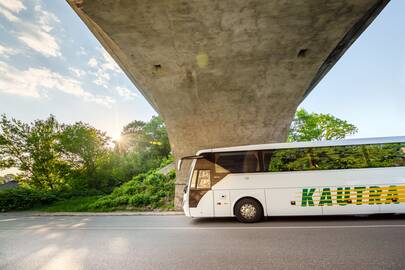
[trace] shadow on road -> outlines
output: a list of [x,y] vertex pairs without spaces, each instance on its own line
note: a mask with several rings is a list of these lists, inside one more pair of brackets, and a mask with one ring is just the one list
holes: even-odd
[[[253,224],[267,224],[290,223],[320,223],[318,222],[327,223],[354,222],[384,221],[389,220],[405,220],[405,214],[374,214],[372,215],[347,215],[325,216],[305,216],[265,217],[261,222]],[[197,225],[204,225],[229,224],[235,224],[239,223],[236,218],[232,217],[228,218],[192,218],[192,224]]]

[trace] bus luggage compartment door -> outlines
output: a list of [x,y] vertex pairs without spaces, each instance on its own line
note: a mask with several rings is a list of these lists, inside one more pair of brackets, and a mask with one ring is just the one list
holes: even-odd
[[232,216],[231,210],[230,195],[229,191],[215,190],[214,193],[214,213],[216,217],[225,217]]

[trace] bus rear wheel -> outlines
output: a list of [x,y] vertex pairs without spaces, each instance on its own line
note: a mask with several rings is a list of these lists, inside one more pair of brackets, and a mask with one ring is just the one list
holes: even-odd
[[261,205],[257,200],[250,198],[244,198],[237,202],[235,206],[235,214],[237,218],[240,222],[249,223],[257,222],[261,220],[263,216],[263,210]]

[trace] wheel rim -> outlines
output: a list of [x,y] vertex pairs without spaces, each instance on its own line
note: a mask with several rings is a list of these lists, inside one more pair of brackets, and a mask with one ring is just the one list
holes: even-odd
[[241,215],[246,219],[253,219],[255,217],[257,212],[255,206],[254,206],[251,204],[243,204],[240,210]]

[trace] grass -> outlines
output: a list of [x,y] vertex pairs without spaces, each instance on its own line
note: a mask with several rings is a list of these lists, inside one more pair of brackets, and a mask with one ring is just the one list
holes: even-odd
[[96,211],[89,206],[102,196],[84,196],[82,197],[73,197],[69,199],[61,200],[49,205],[45,206],[38,207],[31,210],[37,211],[52,212],[81,212]]
[[31,211],[52,212],[102,212],[125,211],[169,211],[174,209],[171,205],[158,208],[152,209],[148,207],[134,207],[130,205],[110,206],[95,207],[94,203],[106,196],[83,196],[81,197],[73,197],[69,199],[60,200],[49,205],[45,206],[37,207],[30,209]]
[[0,193],[0,211],[29,210],[51,212],[91,212],[128,211],[152,211],[173,210],[174,206],[173,204],[175,184],[175,173],[174,170],[167,175],[160,174],[156,171],[151,171],[147,173],[137,175],[131,180],[114,189],[113,192],[107,195],[91,195],[77,196],[66,198],[68,194],[64,195],[22,188]]

